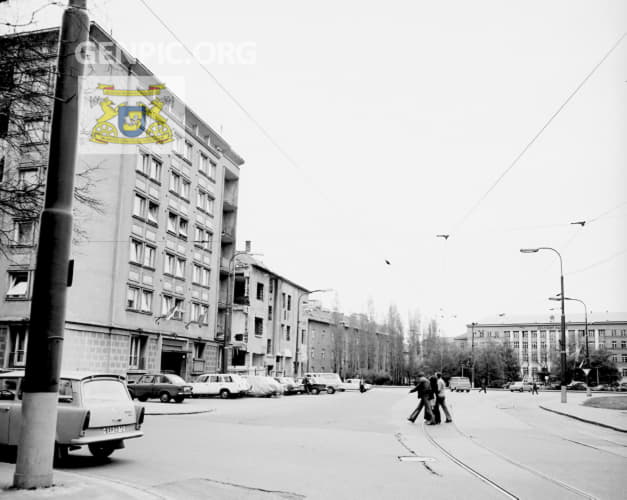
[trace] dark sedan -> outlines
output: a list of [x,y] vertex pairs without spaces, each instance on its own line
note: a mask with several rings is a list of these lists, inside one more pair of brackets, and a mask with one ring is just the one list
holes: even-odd
[[180,404],[185,398],[191,398],[192,394],[192,386],[186,383],[180,376],[173,374],[144,374],[135,383],[127,385],[129,392],[132,398],[136,398],[140,401],[145,401],[151,398],[157,398],[166,403],[172,400]]

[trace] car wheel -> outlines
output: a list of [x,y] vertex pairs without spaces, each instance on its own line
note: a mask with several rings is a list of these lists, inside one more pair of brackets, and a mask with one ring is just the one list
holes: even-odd
[[225,399],[229,398],[230,394],[230,392],[226,389],[222,389],[219,394],[219,395],[221,399]]
[[465,391],[468,393],[471,391],[469,389]]
[[312,388],[311,390],[312,394],[316,395],[320,393],[320,390],[317,388]]
[[335,393],[335,389],[332,387],[328,387],[327,389],[327,393],[329,394],[333,394]]
[[161,393],[159,398],[161,402],[166,403],[167,403],[170,401],[171,397],[169,393],[165,392]]
[[146,402],[148,398],[146,397],[148,396],[139,396],[137,399],[141,402]]
[[182,396],[176,396],[174,399],[175,402],[177,403],[181,403],[183,402],[185,398]]
[[92,455],[97,458],[107,458],[112,454],[115,449],[114,445],[107,443],[93,443],[88,445],[89,450]]

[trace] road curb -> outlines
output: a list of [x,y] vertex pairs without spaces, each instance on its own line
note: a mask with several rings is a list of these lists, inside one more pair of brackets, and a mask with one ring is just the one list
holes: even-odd
[[587,419],[564,412],[549,408],[542,405],[539,405],[540,408],[544,410],[568,417],[587,423],[611,429],[620,432],[627,433],[627,429],[617,427],[607,424],[602,423],[594,420]]
[[165,416],[186,415],[199,414],[206,413],[215,412],[215,408],[213,409],[191,410],[187,411],[177,412],[158,411],[153,413],[147,409],[145,415],[148,416]]

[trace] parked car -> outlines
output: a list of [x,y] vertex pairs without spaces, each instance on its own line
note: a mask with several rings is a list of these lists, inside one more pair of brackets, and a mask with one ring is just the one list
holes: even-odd
[[251,387],[247,381],[239,375],[235,374],[226,374],[211,373],[199,375],[191,384],[192,389],[192,397],[211,396],[219,396],[223,399],[227,399],[231,396],[242,396],[247,394]]
[[471,388],[471,384],[468,377],[451,377],[449,380],[449,387],[451,391],[456,392],[464,392],[462,391],[470,392]]
[[137,372],[135,371],[133,372],[127,373],[126,377],[126,381],[127,385],[132,384],[133,384],[139,380],[143,375],[147,373],[146,371],[141,371]]
[[[342,389],[345,390],[355,390],[359,391],[360,389],[360,385],[361,379],[356,378],[354,379],[346,379],[342,384]],[[372,385],[364,382],[364,388],[366,391],[372,388]]]
[[[61,372],[59,387],[57,423],[55,437],[55,459],[65,459],[70,451],[86,446],[93,455],[99,458],[109,457],[116,449],[124,448],[124,440],[142,437],[141,427],[144,420],[144,408],[140,405],[135,405],[130,397],[123,377],[118,375],[89,372],[68,372]],[[23,371],[13,371],[0,374],[0,445],[17,446],[21,432],[22,416],[22,395]]]
[[299,394],[304,392],[304,387],[302,383],[298,383],[291,377],[274,377],[276,381],[280,383],[283,389],[283,394]]
[[591,390],[594,391],[612,391],[615,389],[609,384],[601,384],[591,387]]
[[509,388],[513,382],[509,381],[502,385],[502,388],[505,389],[509,389]]
[[517,381],[512,383],[509,387],[510,392],[518,392],[531,391],[533,387],[533,383],[532,382],[524,381]]
[[309,373],[305,373],[305,377],[309,377],[315,385],[320,383],[325,384],[328,393],[332,394],[336,391],[342,391],[342,381],[337,373],[327,372],[311,372]]
[[173,400],[178,403],[182,402],[187,398],[191,398],[192,394],[192,386],[184,381],[180,376],[173,374],[153,373],[149,373],[141,376],[137,382],[128,386],[129,392],[132,398],[136,398],[140,401],[145,401],[151,398],[158,398],[162,402],[166,403]]
[[256,376],[251,375],[244,377],[251,387],[247,395],[255,397],[266,397],[279,396],[283,394],[283,388],[280,383],[270,376]]
[[[298,380],[303,384],[305,393],[310,393],[316,395],[324,392],[332,394],[336,391],[333,387],[327,387],[326,383],[320,382],[312,377],[304,377]],[[307,385],[306,379],[310,382]]]
[[587,386],[584,382],[580,381],[573,381],[566,386],[567,390],[579,390],[583,391],[587,390]]

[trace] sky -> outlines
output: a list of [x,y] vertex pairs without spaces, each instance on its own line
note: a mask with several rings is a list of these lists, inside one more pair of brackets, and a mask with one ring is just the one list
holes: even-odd
[[[560,259],[550,250],[521,255],[521,247],[552,247],[562,255],[566,296],[582,299],[591,311],[627,311],[627,171],[627,37],[627,3],[623,1],[391,1],[296,2],[287,0],[243,1],[88,0],[90,15],[167,84],[170,76],[174,90],[246,160],[241,170],[237,238],[241,248],[247,239],[266,265],[308,289],[333,289],[315,297],[346,312],[366,312],[371,301],[381,320],[392,303],[404,318],[418,310],[424,319],[438,318],[442,335],[462,334],[467,324],[495,314],[550,313],[548,297],[559,293]],[[62,8],[53,5],[36,13],[34,27],[42,28],[59,22]],[[26,19],[44,0],[9,1],[11,15]],[[183,58],[183,50],[152,12],[205,61],[205,68]],[[566,312],[580,313],[581,305],[571,301]],[[225,47],[234,48],[238,57],[229,57]]]

